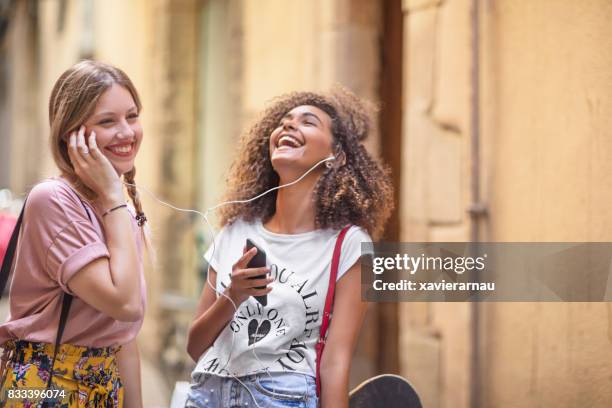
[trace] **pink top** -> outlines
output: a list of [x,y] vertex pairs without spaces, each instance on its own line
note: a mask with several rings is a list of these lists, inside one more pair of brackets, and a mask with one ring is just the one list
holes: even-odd
[[[123,345],[135,338],[142,325],[146,300],[146,293],[142,260],[142,242],[140,228],[136,223],[134,211],[130,209],[134,234],[137,243],[142,300],[141,318],[136,322],[120,322],[90,306],[71,292],[66,283],[86,265],[100,257],[109,257],[100,211],[86,201],[82,201],[66,181],[59,177],[43,181],[34,187],[27,198],[25,213],[15,257],[10,292],[10,312],[7,321],[0,326],[0,345],[10,339],[20,339],[54,344],[59,322],[63,290],[74,295],[62,342],[80,346],[99,347]],[[91,215],[92,221],[87,216],[85,206]]]

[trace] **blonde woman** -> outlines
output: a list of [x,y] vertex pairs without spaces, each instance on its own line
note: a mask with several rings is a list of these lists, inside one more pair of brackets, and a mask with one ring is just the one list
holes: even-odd
[[[13,263],[13,276],[10,288],[10,317],[0,328],[0,343],[4,347],[3,375],[0,406],[21,407],[39,406],[40,394],[23,392],[33,389],[55,389],[59,392],[41,406],[82,407],[141,407],[140,361],[135,338],[142,324],[145,305],[145,287],[142,258],[145,218],[134,184],[134,161],[144,137],[139,117],[141,105],[137,92],[127,75],[116,67],[93,61],[81,61],[62,74],[53,88],[49,104],[50,137],[51,151],[60,175],[36,184],[29,194],[24,208],[21,229]],[[57,336],[61,311],[68,309],[64,332]],[[128,185],[127,191],[134,208],[126,203],[121,176]],[[61,345],[56,351],[53,343],[61,336]]]

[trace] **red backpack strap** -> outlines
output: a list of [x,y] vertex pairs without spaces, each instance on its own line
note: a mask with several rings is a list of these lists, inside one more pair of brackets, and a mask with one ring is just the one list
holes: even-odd
[[320,396],[321,391],[320,370],[321,359],[326,340],[326,337],[333,304],[336,281],[336,277],[337,277],[342,245],[344,238],[351,225],[346,225],[340,232],[337,238],[334,249],[331,266],[331,271],[329,277],[329,283],[322,320],[319,339],[315,347],[316,353],[316,386],[317,396]]

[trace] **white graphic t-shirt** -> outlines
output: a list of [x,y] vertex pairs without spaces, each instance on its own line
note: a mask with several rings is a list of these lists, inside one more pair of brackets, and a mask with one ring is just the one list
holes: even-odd
[[[205,256],[217,273],[216,290],[222,293],[229,284],[232,265],[242,256],[247,237],[266,253],[266,262],[274,279],[272,283],[266,306],[262,306],[255,298],[251,297],[239,306],[233,318],[216,339],[212,347],[201,356],[193,373],[208,373],[223,376],[241,376],[263,371],[276,372],[297,372],[315,376],[315,345],[318,339],[328,285],[334,247],[339,231],[326,229],[291,235],[274,233],[266,230],[260,221],[249,223],[240,220],[224,227],[215,239],[215,250],[210,246]],[[361,242],[371,242],[369,235],[361,228],[353,226],[348,230],[342,245],[337,280],[341,278],[361,257]]]

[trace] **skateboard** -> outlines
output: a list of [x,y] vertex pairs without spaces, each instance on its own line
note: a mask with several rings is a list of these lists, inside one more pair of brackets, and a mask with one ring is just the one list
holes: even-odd
[[349,408],[422,408],[421,402],[416,392],[407,380],[397,375],[385,374],[368,379],[359,385],[349,393]]

